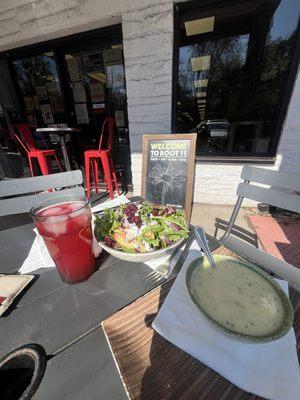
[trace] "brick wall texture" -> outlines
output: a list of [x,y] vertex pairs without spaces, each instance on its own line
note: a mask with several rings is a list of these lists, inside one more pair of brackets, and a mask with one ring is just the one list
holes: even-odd
[[[139,195],[141,186],[142,135],[146,133],[169,133],[171,129],[172,67],[173,43],[173,1],[164,0],[0,0],[0,51],[6,50],[50,39],[118,23],[122,23],[128,106],[134,193]],[[228,164],[199,162],[196,166],[195,174],[194,201],[219,204],[233,204],[236,198],[235,191],[240,179],[242,164]],[[267,168],[291,172],[300,172],[300,79],[298,75],[282,132],[275,165],[259,165]]]

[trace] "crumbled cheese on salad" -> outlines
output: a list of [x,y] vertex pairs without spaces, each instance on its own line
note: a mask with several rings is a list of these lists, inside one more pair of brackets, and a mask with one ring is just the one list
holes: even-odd
[[134,202],[120,206],[116,209],[106,209],[101,216],[96,216],[95,229],[96,238],[111,247],[122,250],[126,252],[149,252],[158,249],[164,248],[179,240],[183,237],[187,237],[189,232],[187,228],[183,213],[173,207],[164,206],[155,204],[145,201]]

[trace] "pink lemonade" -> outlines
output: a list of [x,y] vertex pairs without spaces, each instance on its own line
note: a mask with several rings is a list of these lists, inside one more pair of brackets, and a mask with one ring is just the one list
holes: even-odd
[[91,212],[89,207],[85,207],[84,201],[70,201],[51,205],[41,209],[37,212],[35,221],[37,229],[43,238],[49,252],[56,265],[58,271],[63,281],[69,283],[73,283],[82,281],[88,278],[95,270],[95,259],[92,250],[93,237],[91,225]]

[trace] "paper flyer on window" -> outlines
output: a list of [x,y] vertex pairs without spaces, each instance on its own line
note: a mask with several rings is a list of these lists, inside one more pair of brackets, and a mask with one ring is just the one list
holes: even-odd
[[54,120],[52,110],[50,104],[43,104],[45,105],[40,105],[40,108],[42,115],[44,123],[47,124],[54,123]]
[[50,101],[53,113],[59,113],[64,111],[64,107],[62,98],[58,82],[50,82],[46,84],[46,85]]
[[71,81],[80,81],[81,79],[81,75],[80,70],[77,59],[74,57],[67,59],[67,63]]
[[105,86],[103,83],[99,82],[90,82],[89,87],[90,87],[90,91],[92,103],[102,102],[105,101]]
[[87,101],[85,87],[83,82],[72,82],[71,86],[72,86],[74,101],[76,103],[83,103]]
[[119,129],[119,127],[123,127],[125,126],[125,122],[124,113],[122,110],[116,110],[115,113],[115,119],[116,125]]
[[24,97],[24,101],[26,110],[30,111],[33,110],[34,110],[34,102],[32,97]]
[[89,118],[88,114],[87,107],[86,103],[82,103],[78,104],[75,104],[76,116],[78,124],[88,124],[89,122]]
[[40,100],[46,100],[48,99],[48,95],[46,86],[36,86],[35,89],[37,97]]

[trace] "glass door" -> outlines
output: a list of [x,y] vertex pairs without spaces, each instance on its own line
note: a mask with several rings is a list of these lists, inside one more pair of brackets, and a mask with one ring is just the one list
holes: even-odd
[[96,139],[99,135],[103,123],[106,116],[111,116],[115,118],[116,125],[121,134],[127,123],[127,111],[125,81],[125,75],[122,52],[121,48],[114,49],[104,48],[96,51],[72,52],[65,54],[65,60],[67,69],[69,92],[72,102],[72,114],[74,117],[74,122],[86,130],[90,139]]
[[126,171],[127,181],[131,184],[130,153],[127,111],[127,104],[124,61],[121,43],[110,45],[97,45],[97,47],[87,48],[86,42],[69,49],[64,52],[64,59],[66,71],[68,96],[70,100],[70,116],[74,124],[78,125],[82,130],[83,134],[77,142],[78,155],[81,159],[79,163],[83,163],[82,157],[84,149],[93,148],[97,148],[104,120],[109,116],[113,117],[115,122],[114,143],[113,147],[114,151],[115,164]]
[[[59,39],[14,51],[9,54],[11,70],[15,77],[15,88],[19,98],[24,121],[35,127],[42,127],[61,124],[66,124],[71,127],[80,127],[81,133],[71,134],[67,140],[73,160],[78,165],[84,166],[83,158],[84,151],[88,149],[97,149],[104,119],[109,116],[113,117],[115,122],[114,141],[113,148],[116,166],[125,171],[127,183],[131,184],[131,172],[130,149],[128,128],[126,86],[125,82],[125,71],[122,44],[122,31],[120,25],[114,26]],[[51,144],[56,145],[56,135],[50,135]]]
[[13,66],[15,70],[17,80],[22,96],[21,102],[23,103],[27,122],[32,126],[45,126],[49,124],[65,122],[64,108],[64,104],[58,76],[58,70],[53,50],[29,57],[20,58],[13,61]]

